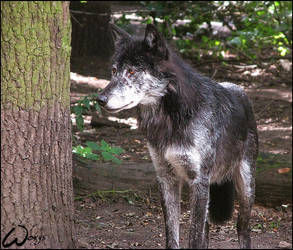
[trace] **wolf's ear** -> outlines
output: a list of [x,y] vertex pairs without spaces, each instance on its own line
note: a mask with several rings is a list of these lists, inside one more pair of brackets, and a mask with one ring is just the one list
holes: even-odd
[[144,42],[148,49],[149,49],[158,56],[159,56],[166,60],[168,59],[168,49],[165,40],[154,25],[150,24],[148,24],[146,28]]
[[127,41],[131,39],[131,36],[125,31],[121,29],[117,26],[113,24],[109,23],[111,24],[109,24],[113,39],[115,46],[121,41],[123,40]]

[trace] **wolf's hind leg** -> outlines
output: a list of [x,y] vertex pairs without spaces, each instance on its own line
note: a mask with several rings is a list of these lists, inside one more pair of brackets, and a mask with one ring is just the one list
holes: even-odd
[[238,196],[240,208],[237,224],[237,229],[239,244],[241,249],[250,249],[251,247],[250,229],[249,222],[251,214],[251,210],[254,202],[255,186],[253,169],[252,164],[245,160],[242,160],[239,172],[236,174],[235,183],[236,189]]

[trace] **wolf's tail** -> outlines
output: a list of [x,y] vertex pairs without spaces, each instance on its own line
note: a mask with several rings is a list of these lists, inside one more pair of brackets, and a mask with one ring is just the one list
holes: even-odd
[[212,223],[219,224],[223,223],[225,221],[230,219],[233,211],[234,199],[234,185],[232,181],[226,181],[220,184],[211,184],[210,187],[210,193],[209,214],[210,220]]

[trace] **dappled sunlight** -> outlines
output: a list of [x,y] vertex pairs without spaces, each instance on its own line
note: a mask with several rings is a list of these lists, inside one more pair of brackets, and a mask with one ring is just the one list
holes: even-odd
[[137,119],[132,117],[130,117],[126,119],[122,119],[115,117],[110,116],[109,115],[108,120],[113,121],[120,123],[126,124],[130,126],[130,129],[136,129],[138,128]]
[[109,82],[108,80],[104,79],[98,79],[97,77],[89,76],[84,76],[77,73],[71,72],[70,73],[70,78],[71,84],[70,88],[71,90],[70,94],[71,100],[71,104],[77,103],[80,99],[80,98],[89,94],[90,93],[98,93],[100,89],[102,89],[106,87]]
[[[275,131],[285,131],[289,133],[293,132],[292,131],[292,126],[286,127],[282,126],[282,127],[278,124],[261,124],[263,125],[258,125],[258,130],[261,131],[268,131],[266,130]],[[289,139],[289,134],[288,137],[285,139]]]
[[292,90],[288,89],[274,88],[261,88],[257,89],[253,88],[249,89],[250,88],[246,88],[245,91],[249,93],[252,96],[256,96],[273,100],[281,100],[286,101],[292,103]]
[[[274,154],[291,154],[292,152],[291,142],[292,134],[292,126],[287,126],[283,124],[277,123],[272,123],[266,124],[262,123],[257,126],[258,130],[259,138],[259,144],[260,152],[266,152]],[[278,146],[278,145],[282,145],[283,146]]]
[[96,77],[84,76],[77,73],[71,72],[70,73],[70,80],[77,81],[75,82],[81,83],[85,83],[89,84],[92,83],[96,84],[98,83],[98,79]]
[[[92,118],[92,116],[83,115],[84,123],[85,124],[90,125]],[[75,126],[76,126],[76,114],[72,113],[71,112],[71,117],[72,125]]]
[[78,84],[83,85],[83,84],[91,88],[96,88],[96,89],[100,88],[104,88],[109,82],[109,80],[103,79],[98,79],[97,77],[89,76],[84,76],[80,74],[72,72],[70,72],[70,80],[77,83]]

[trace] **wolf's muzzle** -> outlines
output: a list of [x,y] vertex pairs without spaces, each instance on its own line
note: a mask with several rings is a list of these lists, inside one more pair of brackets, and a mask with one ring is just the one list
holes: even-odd
[[104,107],[107,103],[107,101],[108,99],[106,95],[100,94],[102,95],[98,95],[97,99],[96,99],[100,106]]

